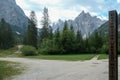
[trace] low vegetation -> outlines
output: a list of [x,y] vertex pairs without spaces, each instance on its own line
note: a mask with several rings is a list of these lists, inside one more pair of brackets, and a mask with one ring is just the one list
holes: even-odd
[[23,55],[26,56],[32,56],[38,54],[36,52],[36,48],[31,46],[26,46],[28,45],[24,46],[21,48],[21,50]]
[[52,60],[61,60],[74,61],[85,60],[89,60],[93,58],[96,54],[81,54],[79,55],[45,55],[31,56],[27,56],[27,58],[41,59]]
[[[100,54],[100,57],[99,55],[98,60],[104,59],[108,59],[109,57],[109,55],[107,54]],[[118,54],[118,57],[120,57],[120,54]]]
[[0,57],[6,57],[15,53],[18,49],[18,47],[16,46],[11,48],[6,50],[2,49],[0,51]]
[[98,60],[104,59],[108,59],[108,54],[100,54],[98,58]]
[[4,61],[0,61],[0,80],[1,80],[11,77],[11,76],[20,74],[22,72],[20,68],[20,65],[17,63]]

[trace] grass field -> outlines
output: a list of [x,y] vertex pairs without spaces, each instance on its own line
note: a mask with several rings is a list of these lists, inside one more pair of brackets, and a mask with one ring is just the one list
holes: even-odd
[[[5,79],[14,75],[17,75],[21,73],[22,72],[18,63],[9,62],[5,61],[0,61],[0,80],[4,80]],[[7,79],[7,80],[8,80],[9,79]]]
[[65,60],[72,61],[85,60],[89,60],[93,58],[96,54],[82,54],[78,55],[45,55],[31,56],[27,56],[27,58],[30,58],[41,59],[54,60]]
[[[98,60],[104,59],[108,59],[109,55],[105,54],[81,54],[77,55],[45,55],[31,56],[26,56],[26,58],[30,58],[39,59],[54,60],[63,60],[74,61],[85,60],[89,60],[96,56],[97,55],[99,55]],[[120,57],[120,55],[117,56]]]

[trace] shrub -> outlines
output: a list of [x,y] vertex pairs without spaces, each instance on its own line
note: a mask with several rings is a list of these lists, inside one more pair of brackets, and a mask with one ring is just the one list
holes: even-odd
[[104,44],[101,49],[101,53],[105,53],[108,54],[109,50],[109,49],[108,45]]
[[56,47],[57,48],[49,47],[51,48],[45,47],[47,48],[41,48],[37,51],[39,51],[39,54],[48,55],[56,55],[63,54],[63,49],[60,49]]
[[32,56],[38,54],[36,52],[36,48],[31,46],[25,45],[27,46],[23,46],[21,49],[23,55],[28,56]]

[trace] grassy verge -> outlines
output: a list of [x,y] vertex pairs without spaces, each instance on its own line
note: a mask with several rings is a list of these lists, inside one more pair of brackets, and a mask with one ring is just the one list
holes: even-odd
[[45,55],[31,56],[27,56],[27,58],[41,59],[52,60],[65,60],[72,61],[85,60],[89,60],[93,58],[96,54],[81,54],[79,55]]
[[21,73],[20,66],[18,63],[10,62],[4,61],[0,61],[0,80],[2,80],[10,77],[14,75],[17,75]]
[[17,46],[14,47],[6,50],[0,50],[0,57],[6,57],[10,55],[14,54],[14,52],[18,50]]
[[[109,55],[107,54],[100,54],[100,57],[99,55],[98,60],[104,59],[108,59],[109,57]],[[120,57],[120,54],[117,56]]]
[[98,58],[98,60],[104,59],[108,59],[108,55],[106,54],[100,54]]

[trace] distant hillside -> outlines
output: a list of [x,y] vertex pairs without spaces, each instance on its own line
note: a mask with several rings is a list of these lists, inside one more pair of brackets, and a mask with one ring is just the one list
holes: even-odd
[[[106,22],[100,26],[97,30],[99,32],[103,34],[104,35],[108,35],[108,21]],[[120,34],[120,13],[118,16],[118,31]]]

